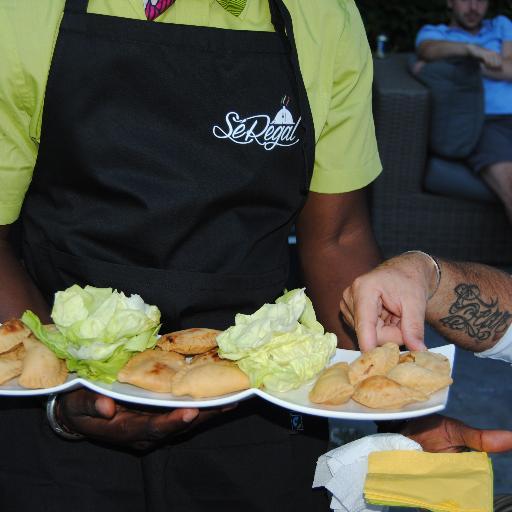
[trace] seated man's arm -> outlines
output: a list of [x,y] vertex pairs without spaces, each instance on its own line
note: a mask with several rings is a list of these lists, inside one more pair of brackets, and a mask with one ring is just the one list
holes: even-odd
[[487,68],[495,70],[501,68],[501,63],[502,57],[500,53],[494,52],[473,44],[451,41],[446,29],[443,25],[426,25],[418,32],[415,43],[416,52],[419,59],[426,62],[455,57],[468,57],[473,58],[484,64]]
[[505,41],[502,46],[501,59],[502,63],[500,69],[493,69],[489,68],[484,64],[482,64],[482,75],[490,79],[507,81],[512,82],[512,41]]
[[472,44],[457,42],[434,40],[425,40],[417,46],[417,54],[420,59],[428,62],[453,57],[471,57],[481,62],[484,67],[490,71],[500,71],[503,64],[502,56],[498,53]]
[[451,57],[469,57],[468,44],[464,43],[438,40],[425,40],[418,45],[416,52],[419,58],[426,61],[438,60]]

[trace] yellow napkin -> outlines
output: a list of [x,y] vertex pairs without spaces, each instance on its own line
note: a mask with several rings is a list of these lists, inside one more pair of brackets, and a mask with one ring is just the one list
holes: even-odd
[[418,507],[437,512],[493,512],[493,478],[491,461],[486,453],[479,452],[447,453],[431,453],[412,451],[393,450],[370,453],[368,461],[368,471],[365,483],[364,492],[366,501],[372,504],[395,506]]

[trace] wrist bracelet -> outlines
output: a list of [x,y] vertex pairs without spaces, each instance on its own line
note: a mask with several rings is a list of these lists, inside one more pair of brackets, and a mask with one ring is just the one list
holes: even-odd
[[432,292],[428,296],[427,300],[430,300],[438,290],[440,283],[442,274],[440,265],[437,259],[433,256],[423,251],[419,250],[411,250],[403,253],[404,255],[414,253],[420,254],[424,256],[432,262],[436,270],[436,283]]
[[83,434],[76,433],[69,430],[59,423],[56,417],[56,409],[58,394],[49,394],[46,404],[46,413],[48,422],[51,429],[59,436],[67,440],[72,440],[76,441],[84,438]]

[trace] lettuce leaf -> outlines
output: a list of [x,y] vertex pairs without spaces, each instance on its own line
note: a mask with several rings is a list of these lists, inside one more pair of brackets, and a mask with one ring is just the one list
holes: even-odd
[[26,310],[21,319],[34,334],[40,340],[61,358],[65,359],[69,370],[76,372],[82,377],[111,382],[115,380],[119,371],[135,352],[142,351],[155,345],[160,324],[160,312],[156,306],[147,305],[137,294],[127,297],[122,293],[108,288],[97,288],[90,286],[82,288],[76,284],[63,291],[56,293],[51,316],[56,326],[44,326],[33,312]]
[[253,387],[264,387],[270,391],[284,392],[298,387],[312,378],[322,370],[335,352],[337,341],[335,334],[325,333],[322,325],[317,321],[312,304],[303,289],[294,289],[278,298],[274,304],[266,304],[251,315],[236,315],[235,324],[222,333],[217,338],[220,356],[229,359],[237,361],[238,366],[248,375]]

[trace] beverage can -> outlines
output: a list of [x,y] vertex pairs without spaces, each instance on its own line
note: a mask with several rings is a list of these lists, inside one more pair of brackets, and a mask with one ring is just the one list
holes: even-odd
[[376,43],[376,56],[379,58],[383,58],[386,56],[387,48],[388,37],[384,34],[380,34],[377,36]]

